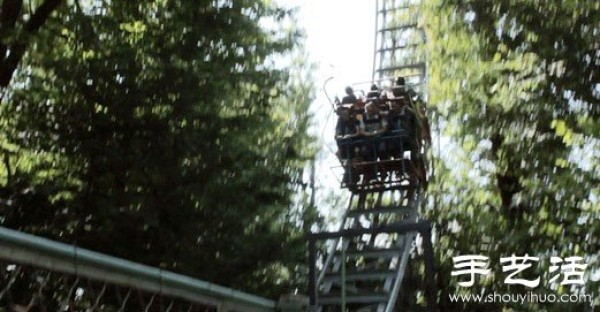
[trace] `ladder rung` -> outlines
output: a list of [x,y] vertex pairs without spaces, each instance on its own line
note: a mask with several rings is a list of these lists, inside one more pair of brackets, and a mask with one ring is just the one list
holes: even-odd
[[413,48],[421,46],[424,46],[424,44],[407,44],[405,45],[396,47],[386,48],[381,48],[377,50],[378,53],[382,52],[386,52],[400,50],[409,48]]
[[418,24],[414,23],[410,23],[412,24],[408,24],[392,27],[379,29],[378,32],[398,31],[401,30],[418,27]]
[[348,238],[361,236],[366,234],[377,235],[381,233],[394,233],[403,234],[411,232],[421,232],[430,229],[430,225],[425,221],[404,220],[371,228],[348,228],[333,232],[328,232],[310,233],[311,239],[323,240],[332,239],[336,239],[342,237]]
[[392,190],[405,190],[410,189],[409,185],[396,184],[392,184],[390,185],[386,185],[382,186],[378,185],[373,185],[359,186],[352,190],[353,193],[365,193],[380,192]]
[[[346,303],[378,303],[387,302],[389,298],[388,294],[382,293],[365,293],[363,294],[347,294],[345,299]],[[341,294],[331,294],[326,296],[321,296],[318,300],[320,305],[335,304],[342,304],[342,298]]]
[[403,249],[398,247],[393,247],[385,249],[373,248],[364,248],[361,250],[350,250],[346,252],[347,257],[354,258],[358,257],[373,258],[389,258],[399,256]]
[[[345,276],[346,281],[359,281],[378,280],[382,280],[388,278],[394,277],[396,273],[390,270],[371,270],[369,271],[352,271],[346,272],[346,278]],[[338,271],[337,273],[332,273],[326,274],[324,278],[324,282],[337,282],[337,283],[341,282],[341,275]]]
[[377,69],[377,72],[390,71],[401,70],[406,69],[425,68],[425,64],[424,62],[420,62],[418,63],[408,64],[399,66],[395,66],[391,67]]
[[395,7],[387,9],[382,9],[378,11],[381,14],[402,10],[410,9],[411,8],[415,6],[407,5],[407,6],[403,6]]
[[371,209],[356,209],[348,211],[347,216],[348,217],[357,217],[361,215],[371,214],[394,213],[402,213],[406,212],[411,208],[407,206],[393,206],[391,207],[383,207]]

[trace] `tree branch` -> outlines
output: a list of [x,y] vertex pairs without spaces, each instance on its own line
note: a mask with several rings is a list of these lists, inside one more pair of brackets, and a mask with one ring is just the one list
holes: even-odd
[[4,0],[1,7],[0,24],[0,60],[5,58],[8,46],[7,45],[7,37],[11,34],[13,30],[17,20],[21,12],[22,4],[22,0]]
[[12,181],[13,171],[12,173],[12,168],[10,162],[10,158],[9,151],[7,150],[5,150],[3,159],[4,163],[7,173],[7,185],[10,185]]
[[46,0],[40,5],[29,21],[25,24],[25,31],[32,33],[38,30],[43,25],[53,11],[54,12],[57,8],[61,4],[62,0]]
[[46,0],[39,6],[28,22],[24,25],[24,37],[17,41],[14,45],[9,48],[9,55],[0,65],[0,87],[4,88],[8,86],[12,78],[12,76],[23,56],[26,50],[27,44],[26,40],[33,34],[40,29],[42,25],[46,22],[51,13],[55,11],[63,0]]

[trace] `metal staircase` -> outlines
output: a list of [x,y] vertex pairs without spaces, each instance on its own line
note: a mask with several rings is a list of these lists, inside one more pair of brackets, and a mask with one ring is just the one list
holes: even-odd
[[[312,234],[310,242],[310,246],[313,262],[311,274],[315,274],[310,292],[313,311],[397,311],[395,307],[400,291],[411,251],[414,251],[414,239],[419,231],[424,237],[424,245],[428,278],[432,279],[431,271],[432,257],[431,243],[429,239],[430,228],[428,223],[418,220],[417,212],[421,194],[412,192],[405,186],[390,190],[359,192],[352,195],[348,209],[338,232]],[[321,258],[321,265],[317,265],[315,250],[317,241],[326,241],[328,248],[327,256]]]
[[[423,200],[423,190],[416,185],[410,185],[406,176],[411,169],[406,159],[392,160],[402,166],[402,170],[381,178],[375,183],[357,183],[359,188],[351,188],[352,194],[338,231],[309,234],[309,294],[311,311],[365,311],[388,312],[401,310],[397,302],[402,293],[403,282],[411,255],[416,255],[415,237],[421,234],[423,255],[425,263],[425,278],[427,311],[435,311],[436,298],[433,271],[433,253],[431,241],[431,227],[429,223],[419,219],[418,208]],[[426,78],[427,74],[425,46],[426,40],[423,26],[420,22],[421,0],[376,0],[376,33],[372,80],[385,84],[386,79],[392,82],[398,76],[404,77],[407,85],[417,93],[421,99],[426,100]],[[386,161],[378,161],[375,166],[387,166]],[[346,170],[352,170],[352,166],[346,166]],[[421,150],[423,157],[426,152]],[[319,255],[318,250],[323,250]]]
[[[391,311],[388,306],[393,307],[396,297],[393,291],[401,282],[412,245],[414,234],[397,237],[383,232],[382,239],[368,234],[346,239],[339,238],[333,240],[331,246],[336,247],[334,251],[330,252],[318,280],[320,302],[323,307],[342,305],[342,288],[344,288],[345,302],[354,307],[360,306],[361,310],[386,311]],[[365,227],[372,228],[386,224],[393,224],[400,221],[409,222],[416,221],[416,205],[418,201],[407,197],[407,191],[400,190],[396,191],[389,190],[381,192],[359,193],[357,201],[352,198],[341,229],[359,229]],[[345,274],[340,274],[343,269]]]

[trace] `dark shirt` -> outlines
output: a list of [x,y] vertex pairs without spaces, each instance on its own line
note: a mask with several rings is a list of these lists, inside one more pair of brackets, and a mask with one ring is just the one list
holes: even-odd
[[349,118],[348,120],[344,120],[341,118],[339,118],[336,127],[336,132],[335,134],[336,138],[339,136],[353,135],[357,133],[357,123],[355,119],[353,118]]
[[353,94],[345,96],[342,99],[342,103],[340,104],[353,104],[357,101],[357,97]]
[[371,91],[368,93],[367,94],[367,99],[378,99],[380,96],[380,91],[374,90],[376,91]]
[[376,114],[371,116],[367,114],[365,114],[363,120],[364,126],[363,130],[368,133],[372,133],[386,127],[387,122],[388,121],[384,119],[378,114]]
[[416,117],[413,111],[407,107],[403,107],[397,112],[392,111],[389,113],[388,122],[390,131],[396,132],[399,131],[405,131],[410,137],[413,134],[416,126]]
[[350,118],[346,121],[339,117],[336,127],[335,136],[339,151],[339,155],[341,159],[350,159],[354,158],[354,148],[356,137],[344,138],[344,136],[349,135],[353,135],[357,134],[358,124],[355,118]]
[[408,96],[407,88],[404,86],[402,86],[396,85],[392,87],[392,92],[395,97],[406,96]]

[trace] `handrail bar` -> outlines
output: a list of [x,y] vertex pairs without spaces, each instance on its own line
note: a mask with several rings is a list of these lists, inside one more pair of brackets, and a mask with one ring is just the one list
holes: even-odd
[[274,301],[176,273],[118,258],[89,250],[6,228],[0,226],[0,258],[5,259],[46,269],[86,277],[92,279],[151,292],[155,292],[184,299],[195,303],[218,307],[227,307],[227,311],[275,311],[276,305]]

